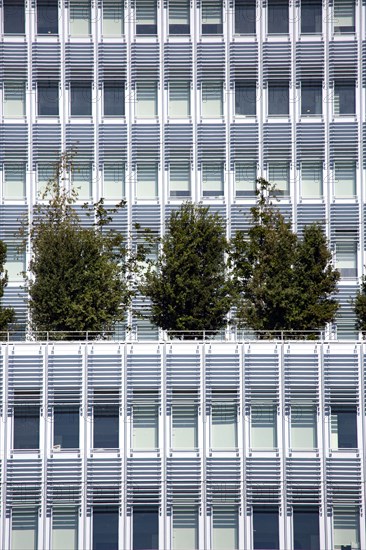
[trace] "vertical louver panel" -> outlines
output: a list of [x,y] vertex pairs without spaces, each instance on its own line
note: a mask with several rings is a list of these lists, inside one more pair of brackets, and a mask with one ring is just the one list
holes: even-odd
[[38,355],[36,353],[25,355],[16,355],[13,349],[8,358],[8,394],[9,406],[16,404],[29,404],[33,403],[38,404],[42,402],[43,382],[43,356],[40,348]]
[[2,42],[0,45],[0,82],[8,80],[25,82],[27,79],[28,64],[27,55],[27,43],[8,43]]
[[302,236],[304,227],[314,222],[319,223],[323,228],[325,225],[325,205],[311,204],[312,205],[304,204],[297,204],[297,232],[299,236]]
[[272,80],[290,80],[291,76],[291,46],[289,42],[284,43],[278,42],[268,42],[263,44],[263,76],[265,81]]
[[208,458],[206,466],[207,478],[206,484],[207,506],[222,504],[239,504],[241,495],[241,461],[239,457],[229,458]]
[[33,43],[32,48],[32,68],[33,88],[35,88],[37,81],[54,81],[58,82],[60,80],[61,62],[60,44],[51,44]]
[[167,499],[168,505],[188,505],[199,504],[201,497],[201,484],[202,480],[201,463],[201,458],[167,458]]
[[223,81],[225,77],[225,49],[224,44],[199,44],[197,55],[198,60],[197,67],[197,77],[198,83],[205,80],[212,81]]
[[324,76],[324,44],[320,42],[296,42],[296,79],[298,82],[302,80],[323,80]]
[[286,458],[287,493],[287,500],[289,505],[316,505],[320,504],[321,498],[321,470],[319,458],[293,458]]
[[127,162],[127,126],[122,124],[101,124],[99,127],[99,161],[101,169],[104,162]]
[[247,486],[247,507],[257,504],[261,505],[274,505],[279,504],[281,492],[281,483],[280,458],[270,458],[248,457],[246,464],[246,473],[245,471]]
[[356,41],[330,41],[330,71],[329,75],[331,80],[342,79],[357,79],[358,63],[358,50]]
[[258,354],[248,350],[244,358],[246,400],[247,404],[257,401],[269,401],[277,404],[279,397],[279,362],[278,351],[275,346],[272,353],[264,353]]
[[92,351],[88,356],[87,360],[88,376],[88,396],[89,404],[96,402],[104,404],[120,404],[120,393],[122,389],[122,356],[120,353],[112,354],[97,354]]
[[56,404],[80,404],[82,395],[82,357],[81,353],[77,355],[60,354],[59,349],[57,354],[52,350],[48,357],[48,402],[49,406]]
[[141,162],[160,162],[160,125],[144,124],[134,124],[132,127],[132,163]]
[[6,502],[7,506],[15,506],[20,505],[24,506],[32,504],[36,505],[40,504],[42,493],[42,463],[40,459],[7,459],[6,486]]
[[230,129],[230,161],[233,170],[235,162],[245,161],[258,162],[258,124],[231,124]]
[[127,61],[126,48],[126,44],[98,44],[98,58],[99,80],[99,86],[101,87],[103,82],[108,81],[126,81]]
[[175,81],[192,81],[192,48],[191,44],[180,44],[168,43],[164,45],[164,70],[165,86],[168,82]]
[[198,162],[212,161],[212,159],[224,161],[226,156],[226,138],[225,125],[221,124],[198,124],[197,132],[198,148]]
[[310,355],[309,353],[297,354],[289,347],[284,356],[285,393],[286,401],[288,405],[293,401],[305,400],[317,403],[319,391],[319,375],[318,354],[315,347],[314,353]]
[[82,494],[81,473],[81,458],[69,458],[61,457],[55,458],[47,459],[47,473],[46,477],[47,483],[47,502],[49,506],[58,505],[77,505],[80,503]]
[[129,458],[127,461],[127,502],[129,506],[141,504],[144,505],[154,504],[159,505],[160,503],[162,486],[161,473],[161,458]]
[[164,147],[165,161],[167,165],[171,161],[191,161],[193,150],[193,126],[186,124],[166,124],[164,128]]
[[292,152],[292,144],[291,125],[286,123],[282,124],[281,123],[269,124],[264,124],[264,162],[283,160],[290,160]]
[[33,142],[32,146],[33,148],[33,162],[35,167],[37,162],[55,162],[59,159],[61,151],[61,125],[57,124],[34,124],[32,128]]
[[325,393],[325,399],[327,404],[348,404],[353,403],[358,400],[359,389],[358,374],[358,358],[357,349],[355,348],[354,353],[347,354],[333,353],[329,348],[324,355],[324,371]]
[[73,150],[76,152],[75,161],[93,161],[94,155],[94,124],[66,124],[66,147],[68,151]]
[[0,124],[0,164],[5,161],[14,162],[26,162],[28,158],[28,127],[24,124]]
[[330,123],[330,163],[340,159],[349,160],[358,160],[358,123],[337,123]]
[[81,44],[70,43],[66,45],[66,78],[67,84],[71,81],[85,82],[86,81],[90,82],[94,80],[94,53],[92,44],[87,44],[79,43]]
[[351,506],[361,504],[362,495],[361,490],[361,466],[359,458],[326,458],[326,493],[328,506],[340,504]]
[[318,160],[324,161],[325,149],[324,151],[325,129],[325,125],[322,123],[314,123],[308,124],[300,123],[296,125],[296,139],[297,161],[300,162],[303,160]]
[[119,458],[98,458],[88,458],[87,471],[87,497],[89,506],[98,505],[121,505],[121,496],[122,460]]
[[258,77],[258,45],[255,43],[230,43],[230,73],[231,87],[235,81],[257,81]]
[[159,53],[159,44],[132,44],[132,82],[141,81],[159,81],[160,68]]

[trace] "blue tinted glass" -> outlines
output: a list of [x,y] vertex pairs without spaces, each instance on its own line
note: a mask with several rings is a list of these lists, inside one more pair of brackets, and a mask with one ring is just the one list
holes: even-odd
[[254,550],[279,550],[279,525],[278,510],[270,509],[258,509],[254,508],[253,513],[253,532]]
[[119,516],[117,508],[103,509],[94,508],[93,513],[93,550],[118,550],[118,522]]
[[159,547],[158,534],[158,508],[154,507],[144,508],[134,507],[133,514],[133,550],[155,550]]
[[79,409],[76,407],[55,407],[54,414],[54,445],[59,445],[63,448],[79,448]]
[[14,408],[14,449],[39,449],[39,417],[40,413],[38,407],[28,406],[20,406]]
[[319,510],[316,508],[312,508],[307,510],[301,509],[294,509],[293,514],[294,549],[295,550],[320,550],[319,531]]
[[24,34],[25,30],[25,10],[24,1],[10,0],[4,0],[3,8],[4,26],[4,34]]
[[94,406],[94,448],[112,448],[114,449],[119,448],[119,410],[118,406]]

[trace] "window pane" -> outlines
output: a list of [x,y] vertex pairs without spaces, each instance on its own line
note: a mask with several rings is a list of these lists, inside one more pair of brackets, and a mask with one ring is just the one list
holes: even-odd
[[334,168],[334,192],[336,197],[352,197],[356,196],[356,167],[355,162],[336,162]]
[[334,114],[337,115],[355,114],[355,82],[336,82],[334,86]]
[[223,25],[222,21],[223,15],[223,11],[222,0],[202,0],[201,8],[202,10],[202,34],[222,34],[223,30]]
[[96,406],[94,408],[94,448],[104,448],[119,449],[119,406]]
[[118,528],[119,516],[118,509],[105,507],[106,508],[100,509],[94,506],[93,513],[93,550],[116,550],[118,547]]
[[57,0],[37,0],[37,30],[38,34],[58,34],[58,5]]
[[4,34],[25,34],[25,8],[24,1],[14,0],[3,0],[3,7],[4,29]]
[[191,405],[187,404],[174,404],[172,410],[172,447],[175,449],[195,449],[197,446],[197,406],[192,403]]
[[360,530],[359,526],[360,522],[359,517],[359,513],[357,509],[339,509],[335,508],[333,512],[334,545],[334,550],[356,550],[360,548]]
[[136,196],[140,199],[156,199],[158,195],[158,171],[156,163],[150,163],[145,164],[137,164],[137,191]]
[[268,15],[268,34],[287,34],[289,27],[289,13],[288,2],[283,2],[276,0],[269,0],[267,9]]
[[323,174],[322,163],[303,162],[301,165],[301,187],[302,197],[309,197],[313,198],[322,196],[323,192]]
[[173,512],[173,550],[196,550],[198,547],[198,515],[197,508],[194,506],[187,508],[178,508],[174,507]]
[[253,405],[251,412],[251,449],[273,449],[277,447],[276,411],[276,407],[267,405]]
[[158,446],[158,407],[156,403],[149,404],[145,404],[142,402],[134,403],[133,412],[133,449],[155,450]]
[[173,82],[169,84],[169,116],[173,118],[186,118],[190,116],[190,82]]
[[317,447],[317,419],[315,407],[311,406],[298,404],[291,407],[291,449],[313,449]]
[[235,82],[235,114],[237,115],[256,116],[256,87],[255,83],[245,83]]
[[355,32],[355,4],[354,0],[334,0],[334,33],[351,33]]
[[190,196],[190,172],[191,168],[190,163],[171,163],[169,175],[170,175],[170,196],[175,197],[186,197]]
[[319,508],[298,509],[294,508],[293,513],[294,550],[320,550],[319,531]]
[[59,445],[62,449],[66,448],[79,449],[79,411],[78,407],[71,407],[61,406],[59,407],[55,407],[54,412],[54,445]]
[[157,35],[157,5],[156,0],[136,0],[135,8],[136,12],[136,34],[149,35]]
[[235,0],[235,33],[240,34],[255,34],[256,30],[256,6],[254,0]]
[[104,83],[104,116],[124,116],[125,112],[125,91],[123,83]]
[[104,199],[122,199],[125,195],[125,167],[123,163],[104,163]]
[[301,113],[306,116],[313,115],[322,115],[322,84],[315,82],[302,82],[301,87]]
[[39,418],[40,414],[39,407],[25,406],[18,406],[14,408],[14,449],[39,449]]
[[[37,185],[38,197],[41,198],[45,192],[48,185],[54,180],[55,174],[55,165],[47,163],[39,163],[37,167]],[[50,191],[45,198],[49,198],[51,195]]]
[[74,164],[73,168],[72,177],[72,181],[73,187],[77,192],[79,200],[90,199],[91,195],[92,173],[92,168],[90,163]]
[[152,82],[144,83],[139,82],[136,86],[136,118],[152,118],[157,116],[157,87],[156,82]]
[[353,233],[349,234],[340,232],[337,232],[336,237],[336,267],[340,272],[342,277],[357,277],[357,236]]
[[202,84],[202,117],[221,117],[223,113],[223,88],[222,83],[207,82]]
[[284,84],[279,84],[269,83],[268,88],[268,115],[289,115],[289,88],[288,83]]
[[6,163],[4,166],[4,199],[25,199],[25,194],[26,172],[24,163],[14,164],[10,163]]
[[257,508],[253,508],[253,540],[254,544],[253,546],[254,550],[279,550],[279,525],[278,510]]
[[16,83],[4,82],[4,117],[8,118],[17,117],[24,117],[25,113],[25,83]]
[[238,511],[236,507],[232,507],[218,508],[214,507],[213,512],[213,529],[212,536],[213,542],[212,546],[213,550],[236,550],[238,547]]
[[103,0],[103,36],[122,36],[124,33],[124,11],[123,2],[120,0]]
[[177,35],[188,34],[190,33],[190,7],[189,0],[169,0],[169,33]]
[[58,83],[38,83],[38,116],[59,116],[59,88]]
[[309,34],[317,34],[322,32],[322,4],[320,0],[301,0],[301,32]]
[[289,195],[289,166],[287,162],[282,164],[278,163],[269,165],[269,181],[276,186],[275,187],[274,194],[277,196],[285,196]]
[[84,85],[73,83],[71,85],[71,116],[91,116],[92,112],[92,107],[91,96],[92,92],[91,88],[91,84]]
[[53,509],[52,520],[52,550],[77,550],[78,546],[78,514],[76,510],[72,510],[65,508],[67,509]]
[[232,449],[237,447],[237,409],[236,405],[229,402],[214,402],[212,405],[212,420],[211,443],[212,449]]
[[15,509],[12,510],[12,521],[11,544],[11,550],[37,550],[38,546],[38,510],[34,509]]
[[340,449],[344,448],[349,449],[353,449],[357,448],[357,413],[355,408],[339,407],[341,408],[332,407],[331,414],[331,449]]
[[158,532],[159,534],[158,515],[158,508],[153,506],[144,508],[135,506],[133,510],[133,550],[156,550],[159,546],[159,539]]
[[7,243],[7,253],[5,266],[8,276],[8,280],[11,282],[24,282],[24,277],[22,273],[25,271],[25,252],[21,252],[18,247],[17,243]]
[[70,36],[85,36],[90,35],[91,29],[91,11],[90,0],[70,0]]
[[214,164],[216,163],[209,164],[203,162],[202,170],[203,196],[222,196],[224,193],[224,180],[223,163]]
[[235,163],[235,188],[237,197],[246,196],[254,196],[256,189],[256,179],[257,169],[256,164],[252,163]]

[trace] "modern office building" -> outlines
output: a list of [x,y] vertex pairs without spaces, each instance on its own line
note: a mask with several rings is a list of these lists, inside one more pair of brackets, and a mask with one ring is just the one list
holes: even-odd
[[[16,232],[21,214],[30,213],[61,152],[76,147],[75,170],[64,184],[79,188],[80,203],[105,197],[111,204],[125,196],[128,206],[115,220],[114,226],[127,234],[137,223],[162,233],[169,213],[184,200],[201,201],[226,217],[228,235],[249,225],[249,209],[254,202],[255,177],[260,175],[277,184],[279,207],[300,233],[305,224],[315,220],[324,224],[342,277],[339,296],[342,307],[338,321],[338,337],[355,337],[351,298],[356,293],[364,269],[365,153],[361,140],[365,131],[366,17],[364,2],[352,0],[263,1],[245,0],[125,0],[69,0],[61,3],[54,0],[2,0],[0,54],[0,236],[9,244],[7,303],[15,304],[20,322],[26,315],[20,272],[27,261],[16,250]],[[144,321],[132,321],[140,338],[157,336]],[[143,306],[138,298],[135,307]]]

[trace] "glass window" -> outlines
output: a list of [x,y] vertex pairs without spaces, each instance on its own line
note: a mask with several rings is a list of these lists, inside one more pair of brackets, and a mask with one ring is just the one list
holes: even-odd
[[38,83],[38,116],[59,116],[59,86],[57,82],[50,82],[48,83]]
[[11,282],[24,282],[24,278],[23,273],[25,270],[25,252],[20,250],[18,244],[13,242],[7,244],[7,251],[5,267],[8,275],[8,280]]
[[356,508],[352,509],[333,508],[333,532],[334,537],[333,546],[334,550],[356,550],[360,549],[360,525],[359,512]]
[[302,508],[293,507],[293,524],[294,550],[320,550],[319,529],[319,509],[314,507]]
[[313,405],[300,404],[291,406],[291,449],[315,449],[317,446],[317,420],[316,409]]
[[301,189],[302,197],[307,198],[317,198],[322,196],[323,192],[323,167],[321,162],[301,162]]
[[54,411],[54,423],[53,427],[54,431],[54,441],[53,439],[54,446],[59,445],[61,449],[70,448],[75,449],[79,448],[79,407],[63,406],[55,406]]
[[133,411],[133,450],[154,450],[158,448],[158,404],[153,401],[149,403],[143,395],[134,402]]
[[289,114],[289,86],[288,82],[284,83],[274,82],[270,82],[268,85],[268,115],[280,115],[285,116]]
[[118,547],[118,531],[119,515],[118,508],[104,506],[104,508],[94,507],[93,512],[93,550],[116,550]]
[[86,36],[90,35],[91,31],[91,7],[90,0],[70,0],[69,10],[70,16],[70,36]]
[[156,0],[136,0],[135,8],[136,22],[136,35],[157,35],[157,4]]
[[177,163],[170,163],[169,171],[170,181],[170,197],[189,197],[191,193],[190,187],[190,183],[191,167],[189,162],[181,162]]
[[202,85],[202,118],[217,118],[222,117],[223,113],[223,87],[222,82],[203,82]]
[[26,508],[14,508],[12,511],[11,544],[11,550],[37,550],[38,546],[38,509]]
[[4,200],[25,199],[26,172],[26,168],[25,163],[4,163]]
[[223,163],[202,163],[202,179],[203,197],[208,197],[223,196],[224,192],[224,168]]
[[193,403],[173,403],[172,412],[172,448],[177,450],[178,449],[192,450],[197,448],[197,418],[198,414],[197,405]]
[[37,0],[37,30],[38,34],[58,34],[58,4],[57,0]]
[[169,34],[174,35],[185,35],[190,34],[190,5],[189,0],[169,0]]
[[122,36],[124,33],[124,6],[122,0],[103,0],[103,36]]
[[348,162],[342,162],[336,161],[334,165],[334,191],[335,197],[356,197],[356,164],[354,161]]
[[255,34],[256,30],[256,7],[255,0],[235,0],[235,33],[240,34]]
[[256,86],[255,82],[251,83],[237,82],[235,84],[235,115],[256,116]]
[[13,449],[39,449],[39,422],[40,412],[39,407],[33,406],[16,406],[14,409],[14,442]]
[[152,118],[157,116],[157,86],[156,82],[138,82],[136,85],[136,118]]
[[25,84],[22,82],[4,82],[4,101],[3,105],[4,109],[4,118],[13,118],[24,117],[25,113]]
[[279,550],[279,517],[277,509],[253,507],[253,550]]
[[275,187],[274,194],[277,196],[289,196],[289,183],[290,178],[289,169],[289,164],[286,162],[283,163],[271,163],[269,166],[269,181],[276,186]]
[[334,115],[350,115],[355,114],[355,81],[337,81],[334,85]]
[[172,118],[186,118],[190,116],[190,83],[183,81],[181,82],[171,82],[169,85],[169,116]]
[[355,0],[334,0],[334,32],[338,34],[349,33],[355,33]]
[[139,163],[137,166],[137,184],[136,197],[139,199],[156,199],[158,196],[158,168],[157,163]]
[[237,405],[228,401],[215,401],[212,403],[211,436],[211,447],[214,449],[232,449],[237,447]]
[[198,513],[196,505],[188,507],[173,507],[173,550],[196,550],[198,547]]
[[123,82],[104,82],[104,116],[112,116],[117,117],[124,116],[125,112],[125,90]]
[[331,409],[331,449],[357,449],[357,413],[355,407],[337,407],[333,406]]
[[47,197],[43,197],[49,184],[53,182],[55,177],[55,165],[51,163],[38,163],[37,170],[37,189],[39,198],[46,198],[44,199],[50,198],[51,194],[49,191],[46,196]]
[[52,514],[52,550],[78,550],[78,514],[77,510],[68,508],[54,508]]
[[119,449],[119,407],[116,405],[94,405],[94,440],[93,444],[94,448],[104,448]]
[[202,0],[201,8],[202,12],[202,34],[222,34],[223,30],[223,11],[222,0]]
[[90,199],[92,191],[92,168],[91,163],[76,163],[73,165],[72,178],[72,184],[77,193],[79,200],[86,200]]
[[73,82],[75,83],[71,83],[71,116],[92,116],[92,88],[90,83],[86,84],[79,83]]
[[212,516],[212,550],[234,550],[238,549],[238,511],[236,507],[226,506],[228,507],[214,507]]
[[337,231],[335,240],[336,250],[336,267],[340,272],[342,277],[347,278],[357,277],[357,236],[356,232],[352,231],[347,232]]
[[273,449],[277,447],[277,414],[276,407],[271,405],[253,405],[251,409],[251,449]]
[[235,165],[235,193],[236,197],[254,196],[256,192],[256,185],[257,167],[255,163],[236,162]]
[[301,0],[301,33],[306,34],[317,34],[322,32],[322,4],[321,0]]
[[315,115],[322,115],[322,82],[303,81],[301,84],[301,114],[306,116]]
[[133,511],[133,550],[156,550],[159,546],[159,520],[158,507],[153,506],[145,507],[134,506]]
[[104,183],[103,194],[105,199],[122,199],[125,195],[125,165],[122,163],[107,162],[109,163],[104,163],[104,171],[103,169]]
[[268,34],[287,34],[289,31],[289,7],[287,1],[279,0],[268,0],[268,5],[267,9],[268,17]]
[[25,34],[25,7],[24,0],[3,0],[3,7],[4,29],[4,34]]

